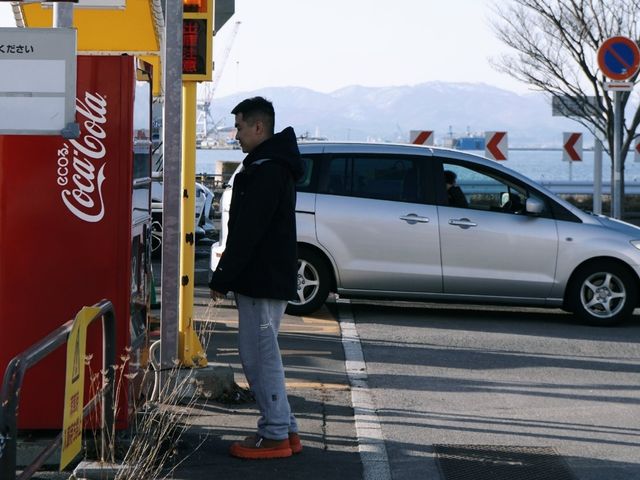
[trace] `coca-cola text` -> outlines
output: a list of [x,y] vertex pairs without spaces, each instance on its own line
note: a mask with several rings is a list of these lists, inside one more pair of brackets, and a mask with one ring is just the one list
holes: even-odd
[[58,150],[57,171],[58,177],[57,182],[60,186],[67,187],[61,191],[62,201],[71,213],[81,220],[92,223],[100,221],[104,217],[105,207],[103,200],[102,185],[106,178],[104,172],[106,164],[104,160],[106,153],[106,148],[103,141],[106,137],[106,131],[104,127],[106,123],[107,105],[106,99],[99,94],[86,92],[84,100],[76,98],[76,107],[78,114],[84,116],[85,120],[81,122],[81,137],[77,140],[73,139]]

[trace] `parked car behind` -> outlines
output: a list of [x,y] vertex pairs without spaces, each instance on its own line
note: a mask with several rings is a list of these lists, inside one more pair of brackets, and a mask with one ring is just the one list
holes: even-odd
[[[195,187],[195,230],[196,242],[206,238],[213,238],[216,234],[211,213],[213,199],[214,195],[212,191],[203,184],[196,182]],[[163,183],[154,181],[152,184],[151,204],[152,212],[152,237],[151,246],[153,255],[159,255],[162,249],[163,215]]]
[[[637,304],[640,269],[640,228],[612,219],[581,211],[528,178],[493,161],[475,155],[447,149],[408,145],[312,142],[299,144],[307,174],[297,183],[298,298],[288,304],[288,313],[302,315],[316,311],[333,291],[346,298],[440,301],[562,308],[573,313],[585,323],[610,326],[629,318]],[[212,246],[211,266],[214,271],[225,245],[230,191],[225,191],[221,202],[223,226],[220,241]],[[446,171],[453,172],[468,205],[462,207],[449,205],[445,182]]]

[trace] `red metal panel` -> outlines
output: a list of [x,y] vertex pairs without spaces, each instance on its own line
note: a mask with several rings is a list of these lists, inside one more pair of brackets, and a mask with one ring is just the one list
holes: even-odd
[[[2,374],[11,358],[75,315],[84,305],[92,305],[105,297],[114,303],[118,324],[118,352],[123,352],[129,340],[129,320],[131,233],[131,189],[132,179],[134,58],[127,56],[80,56],[78,60],[77,118],[81,131],[79,139],[68,140],[58,136],[0,136],[0,370]],[[62,348],[27,373],[20,397],[19,428],[34,429],[61,428],[63,407],[65,356]],[[95,352],[92,364],[95,373],[99,367],[101,354],[99,321],[90,330],[88,350]]]

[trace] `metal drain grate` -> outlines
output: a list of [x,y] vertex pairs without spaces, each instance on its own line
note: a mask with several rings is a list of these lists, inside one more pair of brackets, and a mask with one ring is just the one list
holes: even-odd
[[484,445],[461,445],[437,444],[433,446],[437,457],[437,461],[444,480],[576,480],[562,457],[552,447],[510,446]]

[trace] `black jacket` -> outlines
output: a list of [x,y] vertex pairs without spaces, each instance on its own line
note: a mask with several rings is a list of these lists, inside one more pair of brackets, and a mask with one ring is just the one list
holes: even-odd
[[297,250],[295,208],[296,198],[295,181],[303,175],[304,167],[300,156],[294,131],[290,126],[254,148],[243,161],[243,168],[234,178],[228,225],[228,235],[224,252],[209,284],[210,289],[223,293],[231,291],[252,297],[288,300],[295,298],[297,290]]

